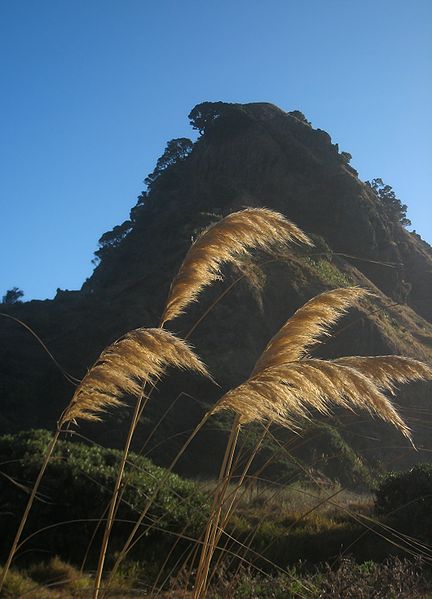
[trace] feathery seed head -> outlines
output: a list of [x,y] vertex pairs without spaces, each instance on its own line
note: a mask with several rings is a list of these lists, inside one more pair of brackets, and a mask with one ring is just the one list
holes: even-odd
[[91,420],[99,420],[102,413],[111,407],[122,405],[120,397],[125,394],[139,397],[143,392],[142,385],[146,383],[152,384],[161,377],[167,368],[171,366],[196,372],[205,376],[210,377],[205,365],[197,357],[188,343],[176,337],[167,330],[140,328],[127,333],[124,337],[107,347],[102,353],[96,363],[89,371],[78,386],[70,403],[60,418],[59,425],[78,419]]
[[336,364],[353,368],[361,372],[375,383],[377,386],[394,394],[394,389],[396,384],[403,384],[411,381],[432,380],[432,368],[426,364],[418,360],[411,358],[399,356],[387,355],[389,356],[373,356],[365,357],[357,356],[343,357],[332,361]]
[[203,288],[221,278],[221,266],[226,263],[236,263],[241,256],[249,253],[254,249],[268,251],[277,246],[293,243],[303,243],[309,245],[313,245],[310,239],[296,226],[279,213],[263,208],[249,208],[242,211],[236,212],[229,215],[203,232],[193,244],[186,256],[172,284],[161,321],[161,327],[168,321],[172,320],[184,312],[187,305],[196,300]]
[[353,411],[364,409],[394,426],[412,443],[410,430],[382,390],[393,392],[395,384],[418,380],[432,379],[432,367],[417,360],[396,356],[358,357],[346,357],[330,361],[305,358],[308,348],[319,340],[348,308],[360,298],[368,294],[366,290],[355,287],[331,290],[313,298],[295,313],[272,339],[257,362],[250,378],[241,385],[225,394],[214,407],[214,411],[229,410],[235,412],[240,418],[241,424],[255,420],[276,422],[293,430],[301,429],[301,421],[312,417],[313,411],[328,415],[334,405]]
[[310,419],[314,411],[327,415],[330,414],[333,406],[339,406],[351,410],[364,409],[396,427],[405,436],[411,441],[410,431],[389,400],[370,378],[353,368],[322,360],[313,359],[285,364],[283,366],[269,367],[253,376],[240,386],[224,395],[215,406],[214,411],[229,410],[239,415],[242,423],[256,420],[276,422],[293,430],[300,428],[302,419]]
[[308,301],[305,305],[298,309],[295,313],[269,342],[256,364],[253,373],[255,374],[268,367],[296,361],[304,357],[311,346],[317,343],[320,337],[327,334],[331,326],[354,304],[361,298],[369,294],[368,290],[358,287],[351,287],[347,288],[340,288],[324,292]]

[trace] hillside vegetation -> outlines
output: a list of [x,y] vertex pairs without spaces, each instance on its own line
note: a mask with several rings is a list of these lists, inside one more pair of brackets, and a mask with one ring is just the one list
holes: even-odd
[[[316,248],[308,250],[292,249],[283,263],[264,259],[259,269],[246,260],[240,272],[226,271],[225,281],[212,286],[173,328],[184,336],[215,298],[235,279],[243,277],[192,334],[191,340],[224,391],[246,378],[265,343],[291,314],[309,298],[328,288],[359,284],[375,291],[366,308],[353,312],[343,320],[337,335],[314,355],[318,356],[399,354],[429,360],[432,352],[432,336],[430,291],[432,287],[432,250],[425,242],[405,229],[397,213],[389,212],[376,187],[360,182],[347,152],[340,152],[327,133],[313,127],[299,111],[285,112],[270,104],[227,104],[215,102],[197,105],[190,114],[191,124],[201,133],[195,144],[184,138],[171,141],[146,182],[148,187],[131,211],[130,219],[101,236],[95,271],[79,292],[59,291],[53,301],[3,304],[2,311],[25,322],[37,332],[66,371],[79,379],[107,344],[136,326],[155,326],[159,320],[169,284],[192,240],[206,227],[243,206],[266,206],[282,212],[312,236]],[[13,320],[0,319],[1,432],[54,426],[56,416],[68,402],[74,389],[30,335]],[[337,427],[343,441],[372,468],[385,468],[386,463],[409,465],[426,455],[430,448],[430,417],[422,412],[428,403],[429,387],[422,383],[399,393],[402,412],[414,430],[420,454],[404,450],[394,432],[379,424],[359,422],[344,414]],[[150,456],[159,464],[167,464],[180,445],[182,432],[192,427],[198,415],[220,395],[213,385],[196,377],[173,374],[151,401],[136,441],[139,445],[180,391],[184,392],[153,437]],[[214,471],[212,455],[207,460],[201,446],[223,446],[221,428],[195,444],[195,459],[186,458],[178,464],[179,472],[211,475]],[[85,427],[83,432],[110,447],[122,445],[127,409],[118,411],[107,427]]]

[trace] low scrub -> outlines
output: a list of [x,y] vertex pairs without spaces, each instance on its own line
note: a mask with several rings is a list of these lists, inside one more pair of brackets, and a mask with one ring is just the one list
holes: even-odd
[[[292,568],[288,573],[269,578],[264,578],[251,575],[246,570],[239,572],[234,580],[220,584],[224,589],[209,596],[213,599],[222,599],[228,597],[239,599],[258,597],[262,599],[336,599],[415,599],[430,597],[431,582],[430,575],[424,568],[419,560],[401,560],[397,558],[392,558],[381,564],[369,561],[359,564],[350,559],[344,559],[337,566],[332,568],[327,564],[309,573],[303,573],[301,568]],[[226,589],[230,589],[232,594],[227,594]]]
[[[331,566],[327,563],[307,570],[302,563],[277,574],[264,576],[251,567],[241,567],[234,573],[221,568],[213,577],[206,599],[300,599],[417,599],[430,597],[432,586],[431,573],[419,559],[408,560],[393,557],[380,564],[372,561],[357,563],[349,557]],[[87,599],[91,596],[92,580],[58,558],[40,563],[25,571],[11,571],[2,596],[6,599]],[[126,599],[136,598],[147,599],[155,596],[141,578],[142,570],[137,563],[135,571],[126,583],[123,576],[118,575],[111,590],[107,592],[107,598]],[[157,594],[163,599],[190,599],[193,592],[183,588],[175,589]],[[185,583],[181,578],[176,583],[181,586]],[[66,576],[59,578],[64,572]]]
[[[83,549],[90,540],[99,519],[105,517],[104,513],[110,499],[121,454],[119,451],[70,441],[59,441],[55,451],[26,529],[26,534],[38,533],[23,547],[35,549],[41,547],[69,559],[80,559],[83,555]],[[0,460],[3,475],[0,479],[0,502],[2,537],[0,542],[2,551],[6,550],[15,530],[29,491],[39,470],[50,435],[47,431],[35,430],[0,437]],[[162,539],[164,532],[179,533],[186,528],[192,535],[202,527],[207,513],[206,497],[195,483],[185,480],[174,474],[170,474],[149,510],[145,524],[154,523],[154,528],[146,535],[153,542],[141,544],[153,551]],[[166,471],[144,458],[130,453],[123,500],[117,515],[118,521],[113,532],[113,547],[131,526],[128,522],[135,520]],[[94,544],[96,548],[101,538],[97,536]]]
[[386,515],[403,530],[432,542],[432,464],[422,464],[414,467],[409,471],[390,473],[383,478],[376,491],[376,512],[380,515]]

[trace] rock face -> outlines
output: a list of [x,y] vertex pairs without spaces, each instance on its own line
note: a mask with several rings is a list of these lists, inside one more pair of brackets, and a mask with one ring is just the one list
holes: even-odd
[[[168,244],[171,255],[174,242],[186,241],[185,250],[190,239],[186,237],[208,217],[227,214],[244,206],[266,205],[287,215],[306,231],[322,236],[334,252],[342,252],[362,258],[353,263],[392,299],[405,302],[430,321],[432,317],[432,309],[426,291],[432,289],[432,249],[397,223],[389,222],[373,191],[360,180],[326,132],[313,129],[306,121],[284,112],[270,104],[229,105],[217,103],[210,105],[221,115],[209,124],[188,157],[164,172],[154,183],[137,222],[117,253],[119,261],[126,254],[130,260],[132,247],[138,252],[134,261],[142,261],[141,249],[148,252],[155,239],[148,233],[161,234],[157,246],[162,249],[161,242]],[[118,279],[115,269],[109,274],[102,264],[89,283],[96,288],[101,280],[112,285],[112,277]],[[383,268],[377,261],[394,263],[395,268]],[[169,230],[168,238],[160,233]],[[172,218],[178,223],[175,231]],[[135,262],[132,266],[136,274],[137,266]]]
[[[1,309],[33,326],[68,372],[79,378],[105,345],[135,326],[157,326],[171,280],[192,241],[202,229],[229,213],[247,206],[267,206],[283,213],[316,239],[316,249],[307,255],[295,251],[281,262],[262,265],[257,287],[248,277],[242,279],[197,328],[191,339],[224,389],[237,384],[247,375],[268,339],[299,305],[318,292],[341,285],[360,284],[372,288],[377,294],[366,311],[353,313],[342,321],[339,333],[320,351],[323,356],[396,353],[430,360],[432,339],[430,292],[432,288],[432,247],[388,218],[374,191],[358,179],[357,174],[326,132],[313,129],[300,112],[286,113],[269,103],[241,104],[205,103],[194,108],[190,116],[193,124],[203,133],[195,144],[170,144],[180,152],[162,157],[151,178],[148,194],[143,194],[131,212],[131,220],[101,238],[100,263],[79,292],[59,292],[53,301],[23,303]],[[11,319],[0,322],[1,406],[0,431],[52,425],[72,394],[72,387],[33,339]],[[166,382],[147,413],[147,425],[165,409],[167,401],[182,390],[204,403],[212,401],[221,393],[205,382],[175,375]],[[227,272],[226,281],[209,289],[184,317],[172,323],[171,329],[183,335],[237,273]],[[90,431],[109,446],[120,444],[127,414],[119,411],[108,423]],[[174,417],[163,425],[159,436],[168,435],[173,419],[187,429],[199,410],[193,400],[183,397]],[[407,405],[426,400],[428,385],[415,385],[400,396]],[[392,433],[369,422],[356,431],[371,437],[371,430],[394,437]],[[371,444],[357,440],[346,430],[351,443],[367,452]],[[426,443],[427,432],[418,428],[417,444]],[[244,272],[250,272],[251,265],[246,263]]]

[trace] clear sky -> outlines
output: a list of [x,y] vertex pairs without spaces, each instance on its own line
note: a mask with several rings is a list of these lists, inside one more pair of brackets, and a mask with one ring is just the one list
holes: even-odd
[[334,142],[353,155],[352,163],[363,180],[381,176],[407,205],[414,229],[432,243],[430,195],[432,174],[432,0],[98,0],[0,0],[0,54],[1,68],[0,121],[0,195],[2,232],[0,238],[0,295],[15,285],[25,290],[25,299],[53,297],[57,288],[77,289],[92,271],[91,258],[101,234],[126,219],[168,139],[194,135],[186,116],[199,101],[272,102],[286,110],[300,109],[313,124],[329,132]]

